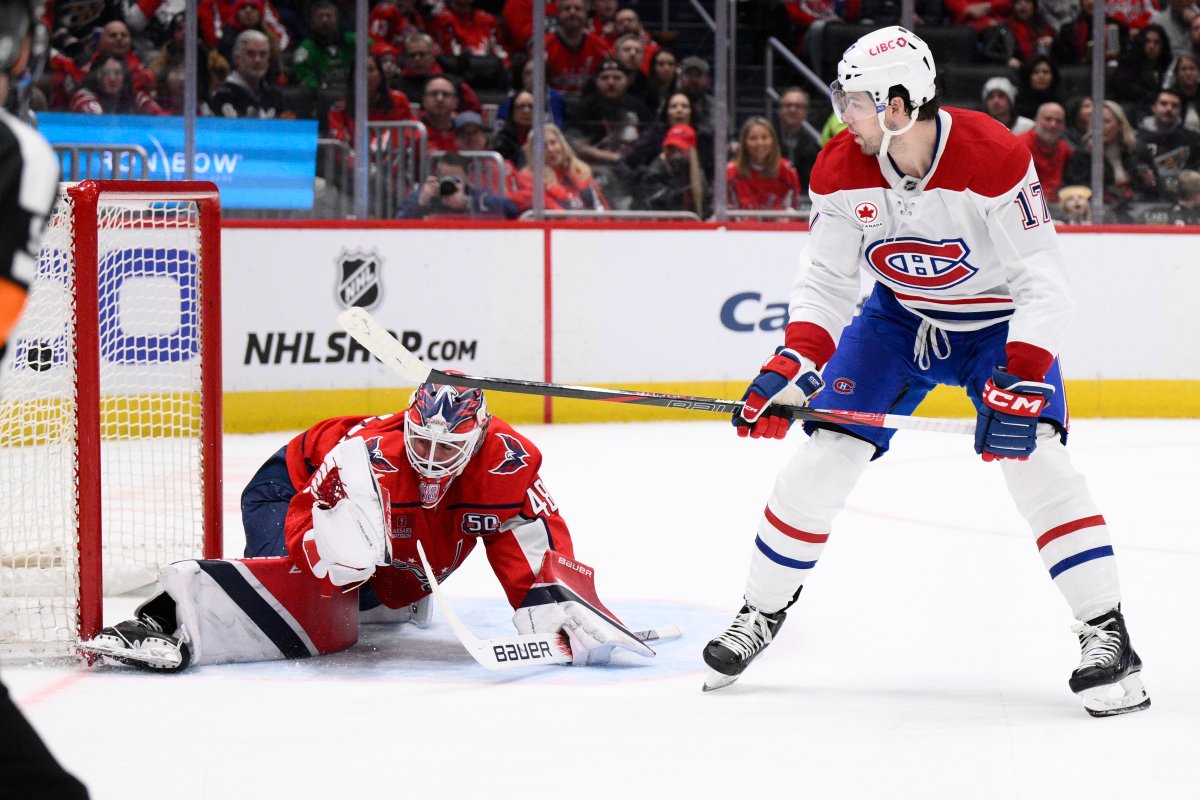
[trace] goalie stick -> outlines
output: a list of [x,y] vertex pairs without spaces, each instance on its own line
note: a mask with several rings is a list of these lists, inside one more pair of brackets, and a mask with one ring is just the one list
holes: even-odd
[[[364,308],[352,307],[338,315],[338,321],[351,336],[373,355],[415,386],[430,380],[439,383],[515,393],[674,408],[730,415],[744,406],[740,401],[549,383],[512,379],[454,374],[433,368],[408,350]],[[765,414],[796,420],[899,429],[921,430],[946,433],[975,434],[975,420],[919,417],[869,412],[823,410],[804,407],[771,405]]]
[[[433,596],[457,637],[474,659],[482,666],[490,670],[499,670],[548,664],[563,664],[571,662],[571,652],[565,636],[560,633],[538,634],[521,634],[483,639],[476,637],[454,612],[444,594],[426,557],[422,544],[417,541],[417,551]],[[682,636],[682,630],[678,625],[665,628],[636,632],[635,636],[644,642],[673,640]]]

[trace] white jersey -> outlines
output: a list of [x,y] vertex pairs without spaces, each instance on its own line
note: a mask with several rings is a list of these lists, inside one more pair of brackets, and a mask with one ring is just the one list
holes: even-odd
[[903,306],[931,324],[950,331],[976,330],[1007,321],[1010,325],[1008,341],[1026,343],[1056,355],[1070,315],[1070,302],[1065,264],[1030,153],[1008,130],[982,113],[944,108],[937,116],[938,134],[934,161],[922,179],[904,177],[887,154],[866,157],[847,130],[833,139],[822,151],[811,174],[812,229],[790,300],[790,322],[817,324],[836,342],[852,317],[860,294],[859,268],[893,292]]

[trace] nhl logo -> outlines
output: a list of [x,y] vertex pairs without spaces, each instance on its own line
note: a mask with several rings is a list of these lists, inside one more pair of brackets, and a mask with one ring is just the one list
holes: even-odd
[[344,251],[337,257],[338,277],[336,288],[337,297],[342,306],[346,308],[357,306],[370,310],[378,305],[382,297],[381,272],[382,259],[376,251]]

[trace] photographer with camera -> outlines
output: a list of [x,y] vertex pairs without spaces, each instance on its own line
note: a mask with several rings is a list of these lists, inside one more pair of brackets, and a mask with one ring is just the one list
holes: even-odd
[[402,204],[397,215],[399,219],[431,219],[468,216],[472,218],[497,218],[514,219],[517,215],[517,208],[511,201],[470,185],[467,159],[457,153],[447,152],[436,158],[433,170],[423,183],[419,191],[408,195]]

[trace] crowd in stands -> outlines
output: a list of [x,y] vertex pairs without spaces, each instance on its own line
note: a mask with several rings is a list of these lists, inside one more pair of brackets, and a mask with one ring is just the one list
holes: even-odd
[[[1103,158],[1105,221],[1198,224],[1200,214],[1200,8],[1195,0],[1110,0],[1102,35],[1093,36],[1093,0],[916,0],[916,30],[969,30],[959,63],[969,63],[980,80],[971,91],[943,102],[983,110],[1019,135],[1032,152],[1048,198],[1064,223],[1086,221],[1077,209],[1090,181],[1092,152]],[[682,47],[671,31],[648,33],[639,14],[657,3],[618,0],[547,0],[545,182],[547,209],[682,211],[711,216],[714,155],[727,154],[727,206],[737,211],[804,211],[810,171],[822,146],[840,129],[822,92],[809,85],[776,86],[773,118],[740,114],[729,143],[714,140],[712,75],[707,54]],[[429,175],[401,188],[400,216],[416,218],[450,214],[514,217],[532,206],[533,0],[378,0],[370,6],[366,69],[369,121],[422,123],[433,160]],[[355,33],[353,0],[198,0],[197,114],[229,118],[316,119],[322,136],[354,146]],[[60,0],[45,4],[51,48],[47,70],[35,88],[35,110],[99,114],[178,115],[184,110],[185,0]],[[902,9],[898,0],[764,0],[753,20],[824,77],[841,52],[833,31],[897,23]],[[1091,82],[1083,82],[1096,38],[1104,48],[1106,65],[1102,144],[1091,141]],[[482,187],[472,166],[482,155],[503,166],[494,182]],[[371,136],[372,153],[412,142],[410,135]],[[740,60],[760,59],[762,54],[740,52]]]

